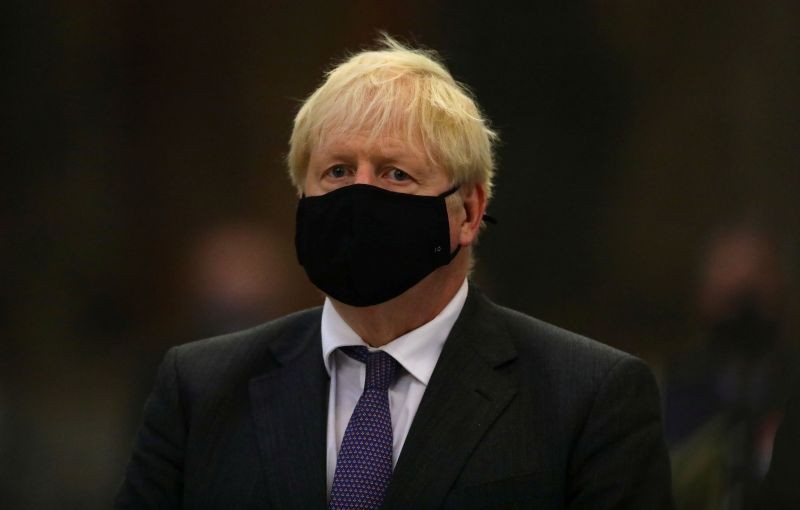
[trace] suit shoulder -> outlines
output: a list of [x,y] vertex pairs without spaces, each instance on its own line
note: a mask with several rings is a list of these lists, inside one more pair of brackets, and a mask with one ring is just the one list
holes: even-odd
[[172,348],[179,371],[190,378],[195,372],[198,377],[209,378],[216,372],[227,367],[238,367],[240,371],[244,366],[264,361],[265,357],[272,358],[275,351],[281,348],[281,344],[288,339],[299,339],[307,337],[310,332],[319,327],[321,308],[316,307],[291,314],[245,330],[186,343]]
[[191,357],[209,355],[214,356],[227,351],[252,348],[252,344],[258,343],[269,342],[280,337],[285,333],[304,329],[315,322],[319,322],[321,307],[317,307],[296,312],[244,330],[189,342],[175,347],[183,355]]
[[497,313],[502,317],[508,334],[521,356],[529,355],[552,366],[588,375],[592,373],[605,373],[618,364],[638,364],[642,361],[630,354],[595,340],[535,318],[518,311],[495,305]]
[[[517,311],[495,305],[496,319],[504,325],[504,333],[516,351],[517,376],[524,389],[537,393],[538,397],[552,402],[564,414],[575,413],[575,417],[586,417],[595,404],[595,399],[604,391],[610,394],[624,394],[622,387],[631,385],[643,388],[657,396],[656,383],[650,368],[639,358],[584,336],[550,324]],[[573,418],[578,422],[583,418]]]

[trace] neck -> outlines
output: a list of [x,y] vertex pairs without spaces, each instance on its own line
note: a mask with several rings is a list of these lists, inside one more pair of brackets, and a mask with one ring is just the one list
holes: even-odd
[[436,270],[410,289],[399,296],[381,304],[365,307],[354,307],[331,299],[334,308],[350,327],[370,346],[377,347],[385,345],[397,338],[429,322],[438,315],[453,298],[463,283],[469,267],[469,250],[462,250],[451,263]]

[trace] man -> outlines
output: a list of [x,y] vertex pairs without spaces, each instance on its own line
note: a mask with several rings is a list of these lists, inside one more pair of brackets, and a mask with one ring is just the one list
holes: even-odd
[[312,282],[328,296],[323,307],[301,312],[250,330],[173,348],[162,365],[117,503],[120,508],[506,508],[510,507],[671,509],[669,465],[662,436],[658,391],[649,369],[638,359],[492,303],[467,281],[474,246],[491,192],[494,135],[471,97],[430,53],[408,49],[386,37],[381,50],[358,53],[331,71],[322,85],[306,100],[295,120],[289,156],[290,173],[300,195],[296,241],[298,257]]

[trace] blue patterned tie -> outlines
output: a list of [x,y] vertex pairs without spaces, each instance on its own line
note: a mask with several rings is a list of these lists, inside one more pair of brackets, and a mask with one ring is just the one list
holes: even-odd
[[392,474],[393,433],[387,388],[393,383],[400,364],[384,351],[369,352],[366,347],[342,347],[343,352],[353,358],[366,363],[366,374],[364,390],[349,420],[337,459],[329,506],[329,510],[375,509],[380,508]]

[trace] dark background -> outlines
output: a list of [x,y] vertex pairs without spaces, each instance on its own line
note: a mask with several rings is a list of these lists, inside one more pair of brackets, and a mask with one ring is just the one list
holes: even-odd
[[[800,4],[791,0],[707,2],[600,2],[516,4],[444,2],[238,2],[212,7],[197,3],[9,1],[2,6],[3,168],[0,217],[0,504],[4,508],[106,508],[121,478],[143,402],[166,347],[322,302],[293,261],[294,195],[283,163],[293,115],[333,60],[371,44],[379,29],[439,51],[456,77],[469,85],[501,136],[496,194],[489,211],[501,221],[482,235],[475,278],[496,301],[642,356],[659,375],[670,356],[691,346],[696,328],[695,295],[698,261],[708,233],[722,223],[753,216],[779,234],[790,267],[800,262],[794,248],[800,223],[800,97]],[[227,314],[215,298],[230,278],[242,283],[231,292],[252,307]],[[797,338],[797,293],[790,294],[788,337]],[[244,268],[240,275],[218,275],[220,257]]]

